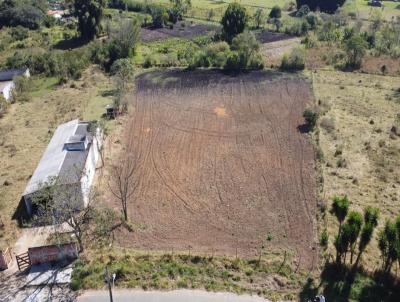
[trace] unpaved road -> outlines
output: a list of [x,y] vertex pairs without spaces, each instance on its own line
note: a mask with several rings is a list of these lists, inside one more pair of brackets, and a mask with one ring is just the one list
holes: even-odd
[[316,188],[314,168],[314,151],[309,139],[298,129],[304,123],[302,114],[306,106],[313,98],[309,83],[296,75],[284,75],[272,72],[255,72],[234,76],[227,75],[214,71],[171,71],[146,73],[138,78],[134,104],[134,109],[127,125],[123,156],[140,157],[140,166],[135,172],[140,183],[129,203],[129,212],[134,222],[141,227],[136,232],[120,234],[119,240],[122,245],[145,249],[177,250],[207,252],[254,257],[267,236],[271,234],[273,239],[269,247],[293,250],[301,266],[311,270],[316,260],[314,222],[316,203]]
[[[124,290],[114,290],[113,295],[114,301],[119,302],[189,302],[187,301],[194,302],[269,302],[271,301],[255,296],[243,295],[239,296],[231,293],[215,293],[198,290],[177,290],[165,292],[157,291]],[[106,302],[110,301],[108,291],[87,291],[76,300],[79,302]]]

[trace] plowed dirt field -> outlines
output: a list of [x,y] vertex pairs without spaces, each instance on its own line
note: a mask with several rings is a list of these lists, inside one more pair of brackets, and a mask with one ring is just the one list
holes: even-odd
[[121,244],[145,249],[186,250],[191,246],[192,250],[234,255],[237,251],[240,256],[253,257],[269,233],[273,238],[265,246],[293,250],[302,267],[311,268],[316,259],[315,238],[316,188],[314,166],[314,151],[309,139],[300,130],[303,123],[302,112],[313,96],[308,82],[300,77],[269,72],[256,72],[232,77],[215,71],[171,71],[146,73],[138,77],[134,105],[126,132],[127,142],[126,152],[140,155],[142,162],[137,172],[140,184],[131,200],[130,213],[134,222],[143,226],[142,230],[120,236]]

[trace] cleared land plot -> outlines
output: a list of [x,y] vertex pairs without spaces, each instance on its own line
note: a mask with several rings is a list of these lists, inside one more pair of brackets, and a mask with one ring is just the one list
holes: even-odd
[[119,237],[123,245],[147,249],[186,250],[190,247],[198,251],[234,254],[236,250],[242,256],[255,256],[269,233],[273,239],[265,244],[267,249],[275,247],[294,251],[301,266],[311,268],[317,253],[311,249],[314,244],[314,221],[316,202],[315,194],[314,151],[307,137],[299,131],[298,126],[303,124],[302,113],[307,103],[312,102],[313,97],[308,82],[298,76],[284,76],[278,73],[258,72],[232,77],[218,72],[194,72],[173,71],[148,73],[138,76],[134,109],[126,130],[127,142],[126,153],[141,157],[143,163],[136,172],[141,182],[130,203],[130,213],[135,224],[141,225],[142,229]]
[[194,23],[187,21],[180,21],[175,24],[173,28],[165,27],[157,29],[145,28],[141,28],[141,40],[144,42],[150,42],[169,38],[173,37],[184,38],[190,39],[195,37],[210,34],[216,32],[219,28],[218,26],[202,23]]

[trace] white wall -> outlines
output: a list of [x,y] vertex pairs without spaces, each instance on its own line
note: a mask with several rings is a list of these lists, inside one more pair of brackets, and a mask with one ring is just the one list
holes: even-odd
[[1,92],[6,100],[10,100],[10,99],[12,95],[12,91],[15,86],[13,82],[14,81],[7,81],[9,82],[5,82],[5,84]]
[[[88,205],[90,192],[92,184],[94,179],[96,168],[96,164],[98,160],[100,155],[99,152],[99,148],[101,139],[99,140],[95,137],[94,136],[92,143],[91,143],[89,152],[86,161],[83,175],[81,179],[81,186],[84,204],[85,208]],[[99,136],[99,131],[98,134]]]

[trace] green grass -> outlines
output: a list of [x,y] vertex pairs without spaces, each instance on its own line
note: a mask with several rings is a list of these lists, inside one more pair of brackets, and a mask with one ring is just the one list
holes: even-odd
[[59,81],[56,77],[32,77],[32,86],[30,94],[32,98],[41,97],[55,88]]
[[[117,276],[115,286],[126,288],[161,289],[190,288],[198,288],[213,291],[228,291],[238,293],[253,293],[275,299],[293,299],[305,280],[303,275],[294,273],[287,261],[282,265],[282,259],[273,255],[264,257],[259,264],[257,259],[246,260],[230,258],[192,255],[150,254],[143,254],[125,250],[115,250],[111,253],[102,253],[98,251],[86,260],[78,260],[75,264],[72,279],[72,287],[75,289],[104,288],[104,273],[106,264]],[[267,288],[263,285],[270,280],[272,285],[277,282],[282,285],[275,288]],[[277,290],[273,294],[271,290]]]
[[138,65],[142,65],[146,59],[146,58],[151,57],[155,66],[187,66],[194,53],[201,48],[199,45],[204,45],[210,43],[211,39],[207,37],[197,37],[191,40],[180,38],[170,38],[149,43],[142,44],[138,49],[136,54],[133,59],[134,63]]

